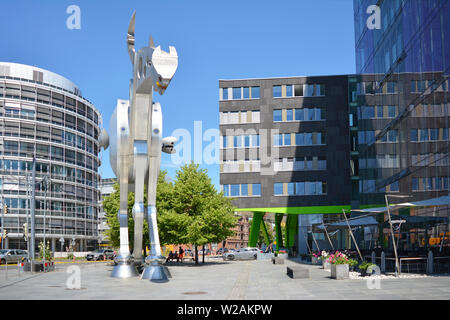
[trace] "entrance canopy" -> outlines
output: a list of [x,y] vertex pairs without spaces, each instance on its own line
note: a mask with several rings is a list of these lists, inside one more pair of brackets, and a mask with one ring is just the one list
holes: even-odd
[[[390,219],[394,221],[403,220],[406,222],[402,224],[401,228],[411,229],[414,228],[430,228],[440,224],[448,224],[449,220],[447,217],[429,216],[412,216],[398,215],[393,215]],[[389,225],[389,221],[385,221],[385,225]]]
[[[389,206],[390,211],[404,208],[413,207],[429,207],[446,206],[450,206],[450,195],[446,195],[448,196],[444,196],[436,198],[425,200],[412,202],[408,202],[396,204]],[[375,213],[383,213],[387,212],[387,207],[377,207],[379,208],[357,209],[352,210],[352,212]]]

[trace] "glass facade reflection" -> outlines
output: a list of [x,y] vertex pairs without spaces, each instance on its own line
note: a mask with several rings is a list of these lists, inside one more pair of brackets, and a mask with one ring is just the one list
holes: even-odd
[[[392,0],[386,1],[364,0],[354,0],[354,9],[357,75],[349,77],[350,99],[350,109],[353,119],[352,143],[353,207],[368,207],[385,206],[384,194],[399,194],[411,196],[406,199],[390,198],[390,203],[431,199],[449,195],[448,180],[450,172],[448,163],[449,141],[448,131],[450,119],[448,81],[450,66],[450,18],[449,14],[450,0]],[[431,238],[437,238],[448,230],[448,223],[435,226],[423,225],[419,228],[405,230],[399,241],[400,250],[410,251],[431,246]],[[429,209],[407,209],[394,214],[449,217],[449,208],[441,206]],[[379,5],[381,10],[381,29],[369,29],[366,24],[370,15],[365,12],[370,5]],[[387,235],[380,227],[377,245],[386,247],[392,245]],[[393,159],[389,165],[386,159]],[[380,222],[384,220],[378,216]]]

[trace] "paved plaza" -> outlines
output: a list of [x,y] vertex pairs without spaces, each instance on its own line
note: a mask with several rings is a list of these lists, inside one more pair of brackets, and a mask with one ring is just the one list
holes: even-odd
[[431,276],[414,279],[395,279],[381,280],[381,289],[368,289],[366,280],[332,280],[329,273],[318,266],[302,265],[310,270],[310,279],[291,279],[286,274],[286,267],[299,264],[287,259],[284,264],[274,265],[269,260],[255,261],[240,261],[226,262],[219,259],[207,259],[207,264],[195,266],[191,263],[177,264],[176,262],[168,264],[172,277],[168,283],[155,283],[137,278],[128,279],[109,278],[113,267],[104,262],[77,264],[80,268],[81,282],[81,290],[68,290],[66,283],[71,274],[66,271],[72,264],[59,264],[55,272],[40,274],[18,273],[17,267],[9,267],[7,274],[3,266],[0,271],[0,300],[17,299],[116,299],[120,300],[135,299],[166,300],[294,300],[329,299],[349,300],[356,299],[380,299],[384,300],[413,299],[446,300],[450,299],[450,276]]

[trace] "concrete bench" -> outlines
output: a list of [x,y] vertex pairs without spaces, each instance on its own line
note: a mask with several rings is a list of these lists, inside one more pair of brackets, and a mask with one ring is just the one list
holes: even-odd
[[291,267],[287,267],[287,274],[290,278],[295,279],[309,279],[310,277],[309,269],[297,266],[289,266]]
[[284,264],[284,259],[279,257],[273,257],[272,260],[273,264]]

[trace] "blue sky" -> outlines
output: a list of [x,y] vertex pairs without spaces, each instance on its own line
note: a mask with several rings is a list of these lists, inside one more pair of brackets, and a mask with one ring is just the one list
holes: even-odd
[[[161,102],[164,116],[164,135],[168,137],[175,129],[182,128],[189,130],[193,137],[194,121],[202,121],[203,130],[219,127],[218,79],[350,74],[355,72],[353,10],[353,0],[285,0],[281,1],[255,0],[229,0],[225,1],[203,0],[140,1],[66,0],[16,0],[3,2],[0,14],[0,61],[28,64],[53,71],[73,81],[82,90],[83,96],[93,103],[101,112],[105,128],[109,130],[109,120],[118,99],[128,99],[128,90],[131,68],[125,42],[127,29],[131,15],[136,9],[136,49],[147,46],[150,33],[157,44],[167,51],[169,45],[175,46],[179,56],[179,66],[171,84],[164,96],[155,95],[154,100]],[[65,26],[69,15],[65,12],[69,5],[78,5],[81,10],[81,30],[70,30]],[[103,178],[114,177],[107,152],[102,152],[103,164],[100,171]],[[207,169],[215,185],[219,186],[219,165],[200,165]],[[162,169],[168,171],[170,176],[174,177],[176,168],[172,165],[169,156],[163,155]]]

